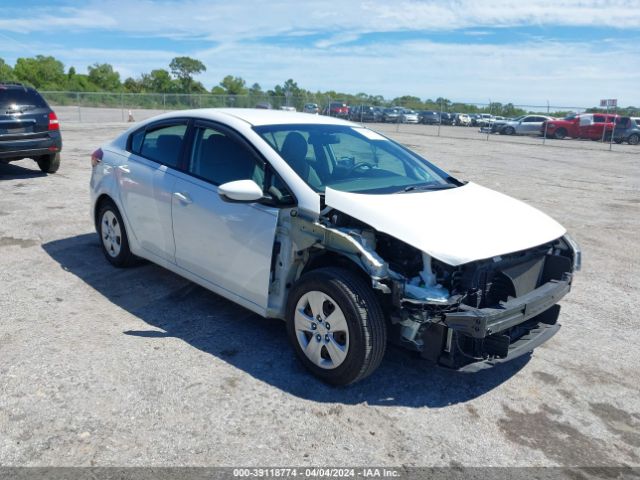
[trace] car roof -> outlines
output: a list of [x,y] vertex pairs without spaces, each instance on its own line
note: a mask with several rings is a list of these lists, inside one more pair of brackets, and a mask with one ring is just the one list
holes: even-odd
[[222,117],[232,117],[243,121],[253,126],[294,124],[309,124],[340,125],[357,126],[358,124],[332,117],[321,115],[311,115],[307,113],[277,110],[246,108],[206,108],[201,109],[174,111],[155,118],[192,117],[220,121]]

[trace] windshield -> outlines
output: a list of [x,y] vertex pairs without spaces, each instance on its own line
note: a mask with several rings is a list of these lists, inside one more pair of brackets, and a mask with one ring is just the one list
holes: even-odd
[[301,124],[303,125],[274,125],[254,127],[255,131],[284,159],[309,186],[319,193],[323,193],[326,187],[349,192],[372,193],[389,193],[450,188],[460,185],[457,181],[413,152],[373,131],[366,128],[334,125]]

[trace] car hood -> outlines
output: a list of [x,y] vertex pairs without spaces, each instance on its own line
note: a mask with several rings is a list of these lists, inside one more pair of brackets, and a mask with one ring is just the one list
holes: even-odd
[[390,194],[361,194],[344,192],[327,188],[325,194],[325,204],[369,225],[378,231],[392,236],[435,258],[453,266],[523,250],[557,239],[566,233],[564,227],[542,212],[518,200],[473,183],[469,183],[461,187],[436,191],[424,191]]

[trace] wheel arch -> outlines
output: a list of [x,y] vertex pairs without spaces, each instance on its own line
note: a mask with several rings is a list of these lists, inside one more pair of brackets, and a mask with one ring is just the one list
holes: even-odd
[[120,209],[114,199],[109,195],[105,193],[101,193],[103,194],[99,195],[94,204],[93,210],[93,214],[94,226],[97,232],[98,230],[98,223],[99,225],[98,214],[100,209],[104,204],[108,202],[113,203],[120,211]]
[[311,254],[309,259],[304,266],[300,274],[300,277],[308,272],[322,268],[331,267],[342,268],[353,272],[365,279],[369,281],[371,280],[370,274],[366,270],[363,265],[349,256],[330,250],[324,250],[317,253]]

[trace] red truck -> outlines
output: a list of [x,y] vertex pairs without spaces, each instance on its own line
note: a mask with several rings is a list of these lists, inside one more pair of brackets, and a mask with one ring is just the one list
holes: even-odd
[[323,115],[327,115],[329,116],[347,119],[349,115],[349,108],[346,103],[340,102],[331,102],[328,106],[323,109]]
[[602,139],[603,131],[606,127],[605,139],[609,138],[610,133],[619,116],[612,114],[598,114],[585,113],[581,114],[571,114],[560,120],[555,120],[542,123],[540,132],[544,137],[545,131],[548,138],[562,139],[566,137],[577,138],[585,138],[594,140],[598,140]]
[[540,133],[544,136],[546,131],[547,138],[562,139],[566,137],[578,138],[580,135],[580,114],[571,114],[560,120],[546,121],[542,123]]
[[593,114],[592,122],[584,123],[581,121],[579,132],[581,138],[590,139],[596,141],[604,140],[609,141],[615,124],[620,120],[620,116],[613,114]]

